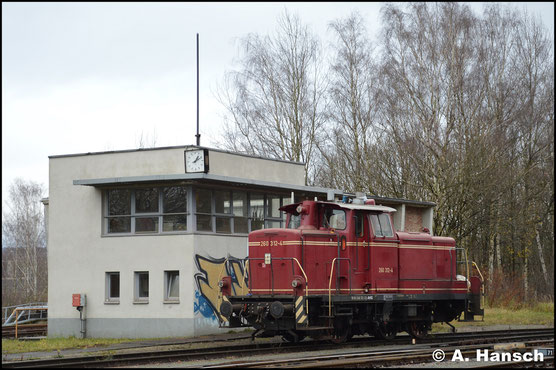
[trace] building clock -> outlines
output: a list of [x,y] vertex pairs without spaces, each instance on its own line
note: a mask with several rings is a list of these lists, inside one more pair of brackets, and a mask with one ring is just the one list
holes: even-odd
[[208,150],[204,149],[197,149],[193,150],[185,150],[185,172],[188,173],[208,172]]

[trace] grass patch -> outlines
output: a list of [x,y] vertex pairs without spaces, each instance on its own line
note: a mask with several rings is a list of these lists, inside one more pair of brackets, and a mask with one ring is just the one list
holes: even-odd
[[89,348],[99,346],[103,346],[133,341],[139,341],[145,339],[138,339],[120,338],[116,339],[108,338],[87,338],[83,339],[72,337],[67,338],[48,338],[37,340],[28,340],[22,341],[15,339],[2,339],[2,353],[4,354],[30,352],[39,352],[58,351],[73,348]]
[[[498,307],[486,307],[485,312],[484,321],[468,322],[462,322],[454,321],[450,323],[457,328],[469,326],[513,325],[554,325],[554,303],[539,303],[531,307],[527,307],[519,309],[510,309]],[[447,324],[435,323],[432,332],[446,332],[452,330]]]

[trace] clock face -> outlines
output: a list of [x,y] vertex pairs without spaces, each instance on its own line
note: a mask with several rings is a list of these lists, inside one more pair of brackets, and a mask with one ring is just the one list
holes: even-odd
[[204,172],[205,168],[205,161],[204,150],[194,150],[192,151],[186,151],[185,155],[186,167],[186,172]]

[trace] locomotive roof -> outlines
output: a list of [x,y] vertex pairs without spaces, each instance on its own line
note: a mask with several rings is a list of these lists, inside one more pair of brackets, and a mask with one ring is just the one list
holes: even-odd
[[[320,201],[316,203],[323,204],[332,206],[335,208],[342,208],[354,210],[359,210],[381,212],[387,212],[389,213],[398,211],[394,208],[378,205],[372,205],[358,204],[348,203],[326,202]],[[298,205],[302,204],[302,202],[298,202],[281,207],[280,210],[288,212],[295,212]]]
[[386,212],[391,213],[389,212],[394,212],[398,211],[394,208],[378,205],[370,205],[360,204],[346,203],[324,202],[320,202],[320,203],[338,206],[340,208],[345,208],[353,210],[360,210],[373,211]]

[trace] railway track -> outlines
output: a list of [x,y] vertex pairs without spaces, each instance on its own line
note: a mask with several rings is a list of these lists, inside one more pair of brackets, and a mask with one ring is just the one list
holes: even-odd
[[[432,362],[432,354],[433,350],[430,345],[425,348],[418,348],[385,350],[371,350],[356,352],[326,355],[312,356],[306,356],[302,358],[289,358],[277,360],[264,361],[248,361],[207,365],[200,368],[273,368],[277,367],[298,368],[318,368],[325,367],[329,368],[338,367],[372,367],[402,365],[428,362]],[[474,344],[472,345],[462,345],[443,347],[444,353],[447,359],[451,359],[456,349],[461,351],[462,356],[467,357],[472,357],[476,355],[476,350],[491,349],[492,344]],[[546,346],[553,345],[553,340],[539,340],[523,342],[527,348],[533,349],[537,346],[542,345]],[[553,364],[553,356],[546,358],[545,365]],[[492,367],[499,367],[499,364],[491,364]]]
[[[17,332],[19,337],[42,336],[47,335],[47,324],[26,324],[24,325],[18,325]],[[2,338],[4,339],[15,338],[15,326],[2,326]]]
[[[322,341],[309,341],[297,343],[255,343],[247,345],[221,345],[208,348],[159,350],[91,356],[22,361],[2,362],[2,368],[62,367],[104,367],[159,363],[160,362],[207,360],[213,361],[219,358],[227,358],[226,363],[206,365],[214,367],[258,367],[267,366],[259,362],[235,362],[230,365],[230,357],[240,358],[246,356],[304,353],[303,358],[309,358],[311,352],[327,350],[336,350],[357,349],[363,347],[375,347],[374,351],[366,349],[361,352],[359,358],[353,357],[349,361],[369,361],[363,356],[372,356],[377,360],[378,353],[382,352],[381,356],[402,356],[417,355],[416,351],[426,351],[426,355],[430,361],[433,348],[456,346],[488,345],[495,343],[514,341],[552,341],[553,346],[554,328],[549,329],[533,329],[490,331],[467,333],[447,333],[439,334],[418,341],[416,345],[408,345],[411,341],[410,336],[401,336],[392,341],[381,341],[370,338],[356,338],[342,345],[329,344]],[[285,363],[281,365],[290,367],[297,366],[307,367],[322,366],[345,366],[347,365],[336,365],[332,362],[324,365],[322,356],[318,356],[320,361],[318,365],[312,365],[308,362],[292,364],[287,360],[299,362],[299,358],[285,359]],[[415,351],[404,353],[402,349],[389,354],[376,346],[386,345],[407,345],[406,351]],[[331,357],[329,361],[340,361]],[[268,366],[279,366],[278,362]],[[393,360],[391,357],[383,360]],[[344,361],[347,361],[343,352]]]

